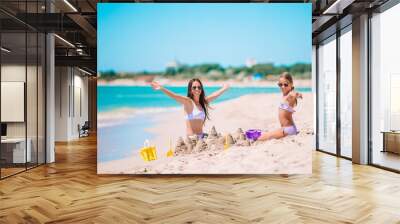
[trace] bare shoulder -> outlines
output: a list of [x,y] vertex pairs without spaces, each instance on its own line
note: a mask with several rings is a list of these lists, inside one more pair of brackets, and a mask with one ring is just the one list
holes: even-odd
[[291,101],[289,100],[294,100],[296,97],[296,92],[292,91],[288,94],[287,94],[285,98],[287,99],[285,100]]
[[291,91],[289,94],[290,97],[297,97],[297,95],[298,93],[294,91]]
[[297,98],[302,98],[303,97],[301,93],[295,91],[291,91],[293,92],[289,93],[289,97],[292,98],[296,99]]
[[289,93],[286,97],[286,101],[291,105],[295,104],[297,97],[297,93],[293,91]]
[[184,107],[185,106],[189,106],[189,107],[193,106],[194,102],[190,97],[183,96],[185,97]]

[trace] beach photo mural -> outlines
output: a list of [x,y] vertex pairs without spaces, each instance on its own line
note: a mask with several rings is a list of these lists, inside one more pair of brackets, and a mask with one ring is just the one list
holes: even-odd
[[314,111],[311,75],[312,44],[311,39],[311,4],[219,3],[186,4],[182,3],[161,4],[151,3],[98,3],[98,95],[97,174],[309,174],[312,170],[313,123]]

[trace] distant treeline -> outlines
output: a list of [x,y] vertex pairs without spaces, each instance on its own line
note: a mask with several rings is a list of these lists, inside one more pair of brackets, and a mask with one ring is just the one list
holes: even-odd
[[290,65],[281,65],[277,66],[271,63],[257,64],[250,67],[245,66],[235,67],[229,67],[225,68],[219,64],[213,63],[208,64],[190,65],[181,65],[174,67],[168,67],[165,71],[159,72],[152,72],[146,71],[131,73],[118,73],[114,71],[105,71],[100,73],[100,79],[108,80],[121,79],[136,79],[137,77],[152,76],[150,77],[159,76],[172,79],[184,79],[198,77],[206,78],[212,80],[218,80],[235,79],[239,80],[252,78],[253,79],[276,79],[282,72],[289,72],[298,79],[307,79],[311,77],[311,64],[302,63],[298,63]]

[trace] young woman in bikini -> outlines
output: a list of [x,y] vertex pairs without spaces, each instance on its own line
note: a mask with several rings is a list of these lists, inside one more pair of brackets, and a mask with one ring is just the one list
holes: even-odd
[[176,94],[162,86],[156,82],[152,82],[151,85],[155,90],[159,90],[175,100],[179,103],[183,105],[186,116],[185,115],[186,123],[186,132],[188,136],[196,135],[201,138],[204,138],[203,127],[206,119],[209,119],[209,113],[208,111],[210,103],[226,91],[230,86],[226,84],[221,88],[210,95],[206,97],[203,87],[202,83],[199,79],[195,78],[189,81],[187,89],[187,96],[183,96]]

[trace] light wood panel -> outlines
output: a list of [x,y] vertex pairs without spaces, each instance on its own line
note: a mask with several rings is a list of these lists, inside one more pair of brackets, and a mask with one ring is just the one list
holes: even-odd
[[368,166],[354,165],[351,162],[318,152],[313,153],[313,175],[243,175],[195,176],[191,175],[181,176],[119,176],[97,176],[96,171],[96,138],[90,137],[73,142],[56,144],[56,163],[39,167],[21,174],[0,181],[0,223],[178,223],[400,223],[400,175]]

